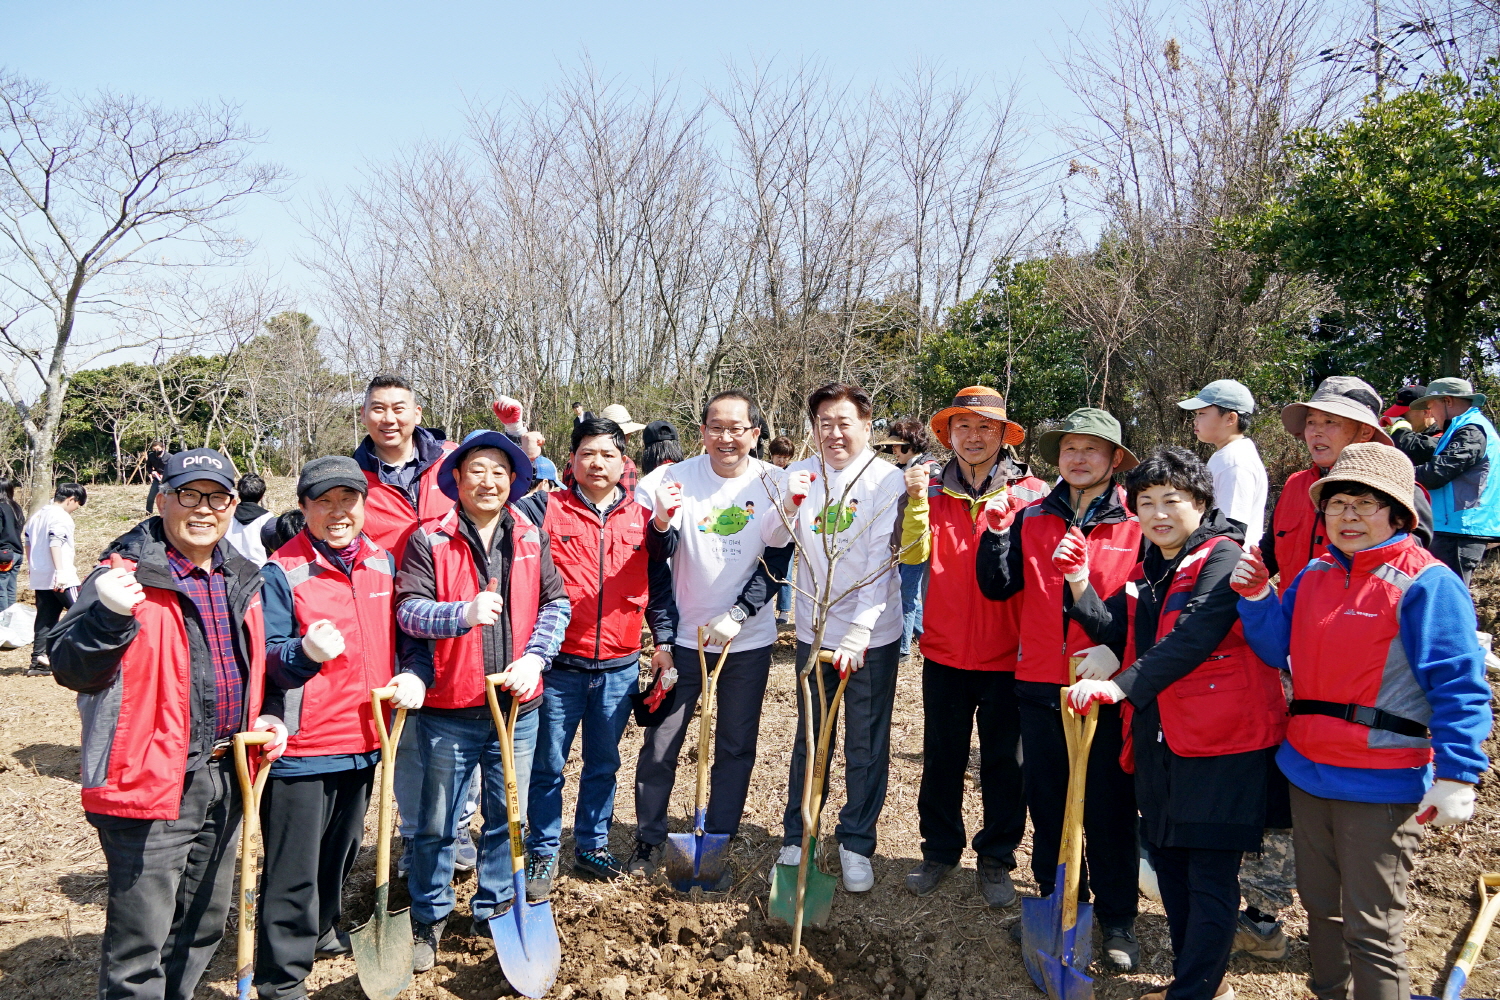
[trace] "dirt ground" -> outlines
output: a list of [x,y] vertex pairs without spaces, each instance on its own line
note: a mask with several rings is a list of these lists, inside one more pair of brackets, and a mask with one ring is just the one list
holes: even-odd
[[[906,893],[902,877],[919,859],[916,801],[921,755],[920,671],[914,665],[900,676],[894,724],[890,794],[880,826],[874,891],[858,896],[838,890],[829,927],[807,932],[808,956],[791,959],[788,928],[766,920],[767,875],[778,849],[795,712],[789,636],[783,635],[765,702],[759,759],[741,832],[731,849],[736,885],[726,900],[683,897],[662,883],[634,880],[605,885],[572,879],[564,866],[554,898],[563,946],[563,966],[553,997],[660,1000],[689,997],[786,998],[1037,998],[1008,932],[1019,910],[989,911],[976,896],[973,856],[928,899]],[[26,650],[0,652],[0,860],[0,998],[33,999],[92,996],[104,919],[105,867],[93,830],[84,820],[78,798],[78,721],[70,693],[48,678],[25,678]],[[1416,991],[1436,994],[1475,911],[1475,878],[1483,870],[1500,870],[1500,795],[1492,780],[1481,789],[1476,819],[1462,828],[1431,832],[1416,863],[1407,932]],[[418,976],[404,996],[424,1000],[485,1000],[510,994],[487,938],[473,935],[466,915],[471,879],[459,884],[459,903],[434,970]],[[1282,999],[1308,996],[1304,914],[1297,908],[1287,915],[1287,931],[1298,938],[1285,964],[1236,956],[1228,972],[1238,996]],[[1096,995],[1103,1000],[1131,999],[1169,978],[1170,952],[1161,908],[1142,897],[1143,968],[1129,977],[1095,971]],[[80,551],[91,555],[135,520],[145,493],[141,488],[97,488],[79,517]],[[611,847],[621,855],[631,848],[635,827],[630,781],[641,732],[632,725],[621,747],[625,765]],[[370,813],[366,844],[345,896],[345,926],[361,923],[372,909],[374,816]],[[309,980],[310,995],[323,1000],[361,997],[352,960],[320,960]],[[197,995],[206,998],[232,998],[233,928]],[[672,812],[675,829],[685,829],[691,808],[694,733],[689,732]],[[1471,980],[1471,996],[1500,996],[1500,944],[1487,951]],[[1500,609],[1500,575],[1486,569],[1477,589],[1485,626]],[[1033,891],[1024,843],[1015,876],[1022,894]],[[830,811],[842,803],[841,759],[834,759]],[[273,510],[290,504],[290,483],[273,482]],[[977,787],[969,795],[965,819],[974,830],[979,818]],[[394,906],[405,905],[404,887],[397,881]]]

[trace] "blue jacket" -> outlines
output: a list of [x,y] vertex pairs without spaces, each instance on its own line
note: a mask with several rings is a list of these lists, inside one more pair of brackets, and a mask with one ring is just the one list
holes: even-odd
[[1500,537],[1500,471],[1500,435],[1478,407],[1472,407],[1450,421],[1436,446],[1433,464],[1437,464],[1459,430],[1467,425],[1482,428],[1485,439],[1483,458],[1462,473],[1432,491],[1432,503],[1436,532],[1493,537]]
[[[1419,768],[1389,769],[1341,767],[1313,762],[1284,742],[1276,759],[1288,779],[1300,789],[1319,797],[1371,803],[1417,803],[1436,777],[1475,784],[1490,764],[1480,745],[1492,729],[1491,694],[1485,675],[1484,655],[1475,636],[1476,622],[1472,601],[1459,576],[1441,567],[1417,576],[1400,605],[1401,639],[1408,662],[1433,711],[1429,724],[1435,763]],[[1274,593],[1260,601],[1239,600],[1239,609],[1246,638],[1258,656],[1270,664],[1287,669],[1297,590],[1304,573],[1300,573],[1280,599]],[[1343,553],[1330,546],[1328,550],[1345,568],[1351,563]],[[1390,545],[1406,536],[1400,533],[1383,545]]]

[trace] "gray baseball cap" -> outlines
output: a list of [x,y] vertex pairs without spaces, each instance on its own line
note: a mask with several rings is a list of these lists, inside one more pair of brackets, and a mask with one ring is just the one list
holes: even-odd
[[1234,379],[1220,379],[1209,383],[1192,398],[1180,401],[1177,405],[1183,409],[1193,411],[1209,406],[1218,406],[1244,414],[1253,414],[1257,407],[1249,388]]

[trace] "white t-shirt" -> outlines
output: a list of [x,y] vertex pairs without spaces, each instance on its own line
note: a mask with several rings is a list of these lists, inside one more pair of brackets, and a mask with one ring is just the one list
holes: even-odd
[[[852,623],[871,628],[870,649],[900,640],[903,631],[900,581],[891,544],[905,487],[903,471],[867,450],[841,470],[824,469],[816,456],[791,464],[787,471],[809,470],[817,475],[810,494],[798,510],[795,524],[798,560],[795,597],[798,640],[810,644],[816,639],[813,593],[823,594],[830,559],[823,527],[830,522],[839,525],[832,538],[836,556],[831,592],[835,596],[868,579],[868,583],[836,602],[830,611],[821,646],[830,649],[838,647]],[[792,538],[781,524],[777,533],[767,540],[771,546],[783,545]]]
[[[25,527],[23,535],[31,589],[37,591],[80,586],[75,564],[74,522],[71,516],[56,503],[49,503],[31,516]],[[54,565],[52,546],[58,546],[58,565]]]
[[1228,517],[1246,525],[1246,547],[1258,544],[1262,538],[1268,489],[1268,476],[1252,439],[1245,437],[1232,442],[1217,450],[1206,464],[1213,479],[1216,505]]
[[[771,509],[774,495],[784,490],[785,472],[770,464],[751,458],[746,474],[730,480],[716,475],[706,454],[651,471],[637,483],[636,499],[654,513],[654,489],[668,477],[682,486],[682,504],[670,522],[680,533],[672,562],[674,591],[679,617],[676,645],[697,649],[697,628],[730,609],[757,568],[771,528],[780,527],[779,518]],[[771,645],[777,637],[773,600],[747,619],[730,647],[737,652]],[[763,476],[772,484],[770,491]]]

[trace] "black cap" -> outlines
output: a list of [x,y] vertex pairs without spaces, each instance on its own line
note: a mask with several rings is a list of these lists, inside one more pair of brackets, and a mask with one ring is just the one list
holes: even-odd
[[643,444],[649,445],[663,441],[679,441],[678,433],[672,423],[662,420],[656,420],[647,424],[643,432]]
[[232,491],[236,489],[238,474],[231,460],[217,450],[206,448],[196,448],[168,455],[163,484],[168,488],[175,489],[197,480],[208,480],[223,486],[227,490]]
[[333,488],[344,486],[363,494],[368,494],[368,483],[361,468],[353,458],[340,455],[331,455],[318,458],[304,464],[300,471],[297,486],[297,495],[299,502],[308,498],[318,498]]
[[1416,384],[1402,387],[1398,392],[1395,401],[1395,405],[1408,406],[1417,399],[1427,394],[1427,386]]

